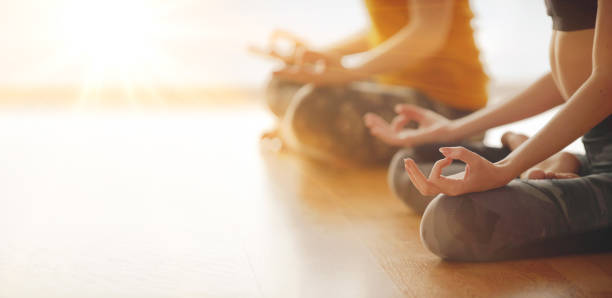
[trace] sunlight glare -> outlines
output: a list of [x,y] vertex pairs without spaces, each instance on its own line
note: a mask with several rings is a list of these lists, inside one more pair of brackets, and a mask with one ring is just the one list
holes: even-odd
[[85,62],[93,62],[107,65],[109,67],[121,67],[132,66],[145,62],[155,44],[155,32],[159,29],[156,25],[151,2],[145,1],[132,0],[88,1],[79,0],[70,2],[63,14],[63,35],[65,44],[72,53],[76,54],[75,58],[87,60]]
[[161,36],[167,35],[160,20],[163,16],[161,7],[157,6],[159,2],[142,0],[109,0],[105,1],[87,0],[66,0],[61,7],[59,15],[61,20],[59,30],[61,51],[70,59],[70,63],[83,70],[83,94],[91,93],[91,90],[98,90],[105,87],[101,85],[121,86],[127,92],[133,89],[136,84],[152,85],[153,71],[159,72],[159,61],[163,61]]

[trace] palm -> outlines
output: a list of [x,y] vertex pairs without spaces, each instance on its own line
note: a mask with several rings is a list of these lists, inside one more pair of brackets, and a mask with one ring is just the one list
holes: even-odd
[[341,66],[341,60],[342,56],[335,54],[314,50],[306,44],[307,43],[300,38],[286,31],[280,30],[276,30],[271,35],[265,48],[261,48],[254,46],[250,46],[249,49],[253,53],[266,56],[270,58],[277,59],[283,62],[287,66],[295,66],[314,65],[320,63],[334,67]]
[[[477,154],[462,147],[444,147],[439,150],[446,157],[435,163],[429,177],[426,177],[420,170],[414,160],[410,159],[405,159],[405,167],[413,184],[423,195],[433,196],[442,193],[454,196],[472,192],[485,191],[506,185],[514,177],[508,169],[492,163]],[[462,160],[466,165],[465,171],[448,177],[442,176],[442,169],[451,164],[453,160]]]
[[[445,137],[444,130],[449,121],[448,119],[432,111],[428,110],[412,105],[398,105],[396,108],[397,116],[389,123],[377,115],[371,113],[366,115],[364,120],[366,124],[370,129],[371,134],[377,137],[388,144],[399,146],[413,146],[429,142],[442,141]],[[417,129],[406,129],[405,126],[412,121],[419,123]]]

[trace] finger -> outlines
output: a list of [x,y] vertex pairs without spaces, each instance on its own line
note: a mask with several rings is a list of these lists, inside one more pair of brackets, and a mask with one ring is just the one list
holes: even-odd
[[419,176],[420,170],[417,170],[418,167],[415,164],[413,160],[408,158],[404,160],[404,165],[407,172],[409,176],[410,180],[417,189],[421,194],[425,195],[425,191],[424,182],[426,179],[422,173]]
[[327,62],[323,59],[319,59],[314,62],[314,72],[320,74],[322,74],[328,71],[328,67]]
[[405,167],[413,184],[415,185],[421,194],[429,196],[433,195],[437,195],[439,192],[435,186],[430,182],[420,170],[414,161],[408,157],[405,161]]
[[467,182],[463,179],[451,178],[440,176],[435,179],[431,179],[431,181],[437,189],[441,192],[453,196],[465,193],[464,189]]
[[321,60],[325,61],[325,56],[319,53],[312,51],[305,49],[307,48],[302,48],[302,50],[300,51],[298,56],[300,65],[301,64],[315,64],[317,61]]
[[404,126],[410,122],[410,118],[407,117],[403,115],[395,116],[391,123],[391,129],[396,132],[397,132],[401,131],[404,127]]
[[429,110],[420,107],[415,105],[409,104],[398,104],[400,105],[396,105],[395,109],[396,113],[401,114],[415,121],[419,122],[423,120],[429,111]]
[[370,129],[370,134],[376,137],[385,143],[396,146],[402,146],[403,144],[403,140],[397,137],[396,135],[389,131],[389,129],[385,128],[377,127],[373,127],[371,128]]
[[290,65],[294,63],[293,58],[293,57],[281,54],[274,49],[270,49],[268,52],[268,54],[270,57],[278,59],[284,62],[285,64]]
[[464,162],[468,165],[475,165],[475,164],[483,161],[483,158],[479,155],[463,147],[443,147],[438,150],[445,156],[454,159],[460,160]]
[[368,127],[386,127],[389,125],[383,118],[376,114],[372,113],[367,113],[364,117],[365,122]]
[[434,167],[433,165],[432,170],[430,173],[429,180],[434,180],[440,177],[441,177],[443,169],[451,164],[453,160],[449,158],[445,158],[435,162]]
[[374,126],[375,120],[375,119],[377,116],[376,114],[368,112],[363,117],[364,124],[368,127],[370,127]]
[[268,48],[272,51],[276,52],[279,47],[279,42],[283,41],[289,43],[289,47],[291,48],[291,52],[287,55],[279,55],[284,58],[282,60],[287,64],[294,64],[296,61],[296,53],[302,49],[307,47],[305,42],[288,31],[280,30],[273,31],[268,40]]
[[465,171],[463,177],[454,177],[450,178],[441,175],[442,169],[451,164],[453,160],[450,158],[445,158],[437,161],[434,165],[430,174],[429,180],[435,187],[440,192],[450,195],[457,195],[463,193],[461,190],[464,186],[466,182],[464,180],[467,175]]
[[305,63],[305,58],[304,60],[305,53],[307,50],[303,47],[299,47],[295,46],[293,50],[293,56],[295,61],[295,65],[299,67],[299,66],[303,66]]
[[295,43],[292,48],[292,56],[294,60],[294,62],[297,62],[298,59],[307,49],[304,45]]
[[285,40],[290,42],[295,46],[304,46],[307,44],[306,43],[295,35],[287,31],[279,29],[278,29],[274,31],[273,31],[268,41],[270,46],[273,48],[279,40]]
[[290,58],[280,54],[276,51],[273,49],[265,50],[256,46],[252,45],[248,47],[248,51],[253,54],[254,54],[268,58],[277,59],[282,61],[287,64],[290,64]]

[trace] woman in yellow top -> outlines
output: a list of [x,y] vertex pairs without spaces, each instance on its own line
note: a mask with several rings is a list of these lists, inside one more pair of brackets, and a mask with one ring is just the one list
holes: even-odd
[[[374,112],[389,121],[395,115],[394,108],[397,104],[408,103],[425,107],[452,119],[464,116],[486,105],[487,98],[486,87],[488,79],[479,60],[479,52],[475,44],[470,22],[473,17],[468,0],[365,0],[371,19],[371,28],[325,49],[317,50],[298,43],[292,55],[281,56],[273,49],[268,53],[285,61],[285,67],[275,72],[268,88],[267,98],[269,107],[281,120],[280,133],[287,146],[319,159],[365,163],[387,163],[397,148],[384,143],[371,136],[361,119],[368,112]],[[355,59],[359,61],[350,67],[342,64],[342,57],[358,53]]]

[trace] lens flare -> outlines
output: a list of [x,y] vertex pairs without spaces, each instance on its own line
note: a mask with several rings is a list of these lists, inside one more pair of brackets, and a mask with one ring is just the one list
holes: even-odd
[[175,32],[169,32],[173,27],[164,22],[164,18],[173,8],[165,2],[137,0],[65,0],[56,6],[58,19],[56,31],[58,38],[58,52],[62,58],[57,59],[74,66],[82,77],[80,103],[90,103],[99,99],[99,91],[108,88],[120,89],[123,97],[133,100],[135,91],[143,91],[156,98],[162,100],[154,91],[155,80],[167,73],[173,72],[167,64],[173,59],[164,53],[164,39]]

